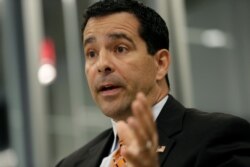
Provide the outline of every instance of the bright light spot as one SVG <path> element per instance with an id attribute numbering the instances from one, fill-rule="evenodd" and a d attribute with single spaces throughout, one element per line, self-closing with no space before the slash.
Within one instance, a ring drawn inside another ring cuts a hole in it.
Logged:
<path id="1" fill-rule="evenodd" d="M 202 44 L 208 47 L 215 48 L 221 47 L 225 47 L 227 44 L 227 37 L 225 33 L 223 31 L 215 29 L 211 29 L 213 30 L 206 30 L 203 32 L 202 32 L 201 36 L 201 40 Z"/>
<path id="2" fill-rule="evenodd" d="M 41 84 L 46 85 L 50 84 L 51 83 L 55 80 L 56 76 L 56 70 L 54 66 L 50 64 L 44 64 L 42 65 L 41 65 L 38 71 L 38 79 Z"/>
<path id="3" fill-rule="evenodd" d="M 18 159 L 16 153 L 15 154 L 14 150 L 10 149 L 7 149 L 3 151 L 0 151 L 0 167 L 14 167 L 18 166 Z"/>

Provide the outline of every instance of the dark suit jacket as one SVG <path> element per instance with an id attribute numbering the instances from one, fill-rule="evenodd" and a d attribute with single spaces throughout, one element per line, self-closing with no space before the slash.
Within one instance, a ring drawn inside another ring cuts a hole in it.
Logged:
<path id="1" fill-rule="evenodd" d="M 232 116 L 225 114 L 200 112 L 194 109 L 189 109 L 185 108 L 170 95 L 168 99 L 156 121 L 159 137 L 159 146 L 167 146 L 164 152 L 159 154 L 159 160 L 162 167 L 250 167 L 250 124 L 246 121 L 237 117 Z M 57 164 L 57 167 L 99 167 L 103 157 L 107 156 L 111 147 L 113 140 L 113 134 L 112 129 L 108 129 L 82 148 L 65 158 Z"/>

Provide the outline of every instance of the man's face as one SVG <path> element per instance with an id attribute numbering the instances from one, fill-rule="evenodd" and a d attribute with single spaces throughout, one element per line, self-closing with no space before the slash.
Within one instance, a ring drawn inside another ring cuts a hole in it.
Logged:
<path id="1" fill-rule="evenodd" d="M 138 34 L 139 23 L 135 16 L 125 12 L 105 16 L 90 18 L 83 33 L 84 38 L 85 66 L 85 71 L 91 93 L 94 99 L 101 109 L 104 114 L 116 120 L 126 119 L 131 113 L 131 104 L 139 90 L 147 96 L 151 105 L 154 103 L 154 97 L 156 96 L 157 86 L 156 82 L 157 65 L 154 57 L 147 52 L 146 44 Z"/>

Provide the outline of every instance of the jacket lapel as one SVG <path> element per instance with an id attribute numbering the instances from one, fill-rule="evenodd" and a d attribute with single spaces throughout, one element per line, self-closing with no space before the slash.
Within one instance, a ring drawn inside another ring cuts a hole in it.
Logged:
<path id="1" fill-rule="evenodd" d="M 156 121 L 159 138 L 159 146 L 165 146 L 165 148 L 163 152 L 159 152 L 159 159 L 161 167 L 162 165 L 166 159 L 169 152 L 174 146 L 175 140 L 171 137 L 176 134 L 180 132 L 182 129 L 182 123 L 184 115 L 184 112 L 185 108 L 170 95 L 169 96 L 169 97 Z"/>
<path id="2" fill-rule="evenodd" d="M 114 138 L 112 129 L 110 131 L 106 138 L 97 143 L 96 145 L 89 149 L 88 154 L 79 161 L 76 165 L 76 167 L 84 167 L 88 166 L 95 167 L 99 167 L 102 160 L 102 159 L 108 155 Z"/>
<path id="3" fill-rule="evenodd" d="M 159 132 L 159 147 L 163 147 L 161 146 L 165 147 L 165 148 L 163 152 L 158 152 L 159 159 L 160 165 L 161 167 L 163 163 L 172 147 L 173 147 L 175 142 L 174 140 L 169 138 L 163 134 L 164 133 Z"/>

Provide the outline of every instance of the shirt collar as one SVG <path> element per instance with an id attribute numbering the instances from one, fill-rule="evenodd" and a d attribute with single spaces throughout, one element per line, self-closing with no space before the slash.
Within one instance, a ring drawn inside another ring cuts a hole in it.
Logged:
<path id="1" fill-rule="evenodd" d="M 155 121 L 159 115 L 164 105 L 167 101 L 169 96 L 167 94 L 164 98 L 153 106 L 152 109 L 154 120 Z M 114 136 L 114 142 L 112 146 L 111 150 L 115 150 L 116 143 L 115 143 L 117 136 L 116 122 L 112 119 L 111 120 L 112 125 Z"/>
<path id="2" fill-rule="evenodd" d="M 167 101 L 168 97 L 168 96 L 167 94 L 164 98 L 153 106 L 152 109 L 154 120 L 155 121 L 159 115 L 161 110 L 162 110 L 162 109 L 164 105 Z"/>

